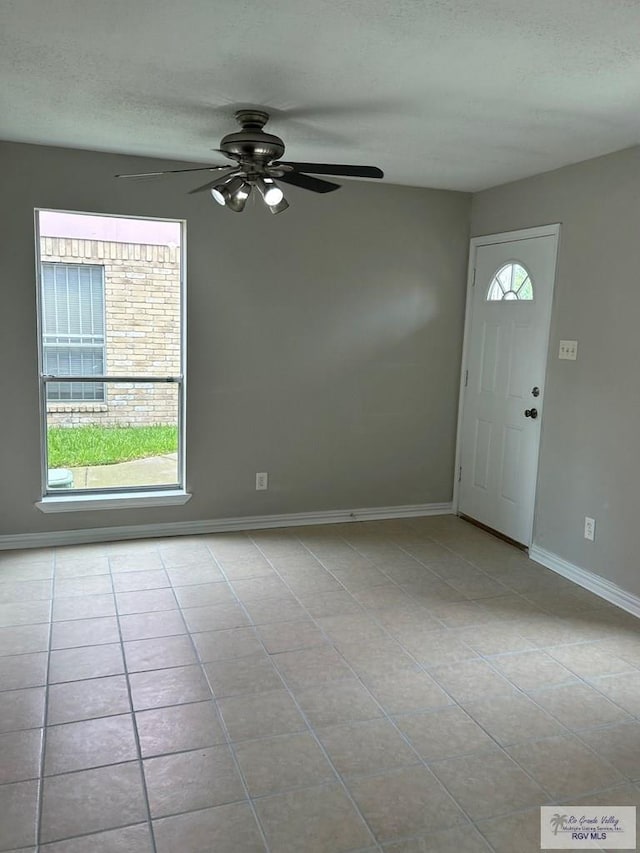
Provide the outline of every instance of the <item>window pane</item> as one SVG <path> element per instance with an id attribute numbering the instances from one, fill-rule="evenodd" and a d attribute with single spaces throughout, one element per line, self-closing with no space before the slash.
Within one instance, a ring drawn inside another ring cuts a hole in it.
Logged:
<path id="1" fill-rule="evenodd" d="M 47 407 L 47 449 L 50 491 L 66 488 L 87 490 L 179 485 L 178 444 L 179 384 L 163 383 L 103 383 L 106 405 L 95 404 L 79 408 L 66 405 L 63 397 L 60 402 L 49 401 Z M 54 383 L 61 386 L 80 386 L 82 394 L 89 395 L 94 383 Z M 91 399 L 87 396 L 75 399 Z"/>

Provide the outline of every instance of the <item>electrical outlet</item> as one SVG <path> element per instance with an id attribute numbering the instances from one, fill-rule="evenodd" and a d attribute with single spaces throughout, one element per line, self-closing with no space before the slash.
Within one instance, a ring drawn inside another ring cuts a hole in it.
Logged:
<path id="1" fill-rule="evenodd" d="M 589 517 L 585 517 L 584 526 L 584 538 L 591 541 L 595 541 L 595 519 Z"/>
<path id="2" fill-rule="evenodd" d="M 256 473 L 256 484 L 255 486 L 256 490 L 268 490 L 268 473 L 263 472 L 261 473 Z"/>
<path id="3" fill-rule="evenodd" d="M 567 341 L 561 340 L 559 347 L 559 359 L 573 360 L 577 360 L 577 351 L 578 341 Z"/>

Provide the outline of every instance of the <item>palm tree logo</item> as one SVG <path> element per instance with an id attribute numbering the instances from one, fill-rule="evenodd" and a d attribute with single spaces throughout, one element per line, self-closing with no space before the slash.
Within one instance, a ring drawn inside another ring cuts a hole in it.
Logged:
<path id="1" fill-rule="evenodd" d="M 554 835 L 557 835 L 559 830 L 564 828 L 564 823 L 568 818 L 567 814 L 561 815 L 557 812 L 550 820 L 551 825 L 554 829 Z"/>

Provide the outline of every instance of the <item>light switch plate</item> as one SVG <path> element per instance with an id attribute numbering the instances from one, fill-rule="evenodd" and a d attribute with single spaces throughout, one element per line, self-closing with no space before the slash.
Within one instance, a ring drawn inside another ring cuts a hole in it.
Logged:
<path id="1" fill-rule="evenodd" d="M 561 340 L 559 347 L 559 359 L 572 360 L 577 360 L 577 351 L 578 341 L 573 341 Z"/>

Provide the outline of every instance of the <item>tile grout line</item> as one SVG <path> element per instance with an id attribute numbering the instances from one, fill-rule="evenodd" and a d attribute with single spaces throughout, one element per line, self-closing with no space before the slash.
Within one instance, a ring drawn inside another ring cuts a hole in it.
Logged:
<path id="1" fill-rule="evenodd" d="M 243 788 L 246 802 L 250 809 L 265 849 L 266 853 L 270 853 L 270 846 L 251 797 L 244 776 L 242 772 L 224 719 L 218 706 L 218 702 L 207 674 L 204 663 L 201 659 L 193 639 L 192 633 L 189 629 L 183 614 L 183 610 L 177 597 L 174 593 L 181 617 L 185 625 L 186 633 L 194 653 L 197 664 L 196 664 L 205 680 L 211 695 L 209 700 L 213 706 L 225 738 L 225 743 L 231 756 L 234 767 Z M 205 546 L 220 570 L 220 567 L 205 542 Z M 160 560 L 164 564 L 164 559 L 160 550 Z M 211 806 L 207 808 L 217 808 L 217 806 Z M 193 750 L 185 750 L 188 752 Z"/>
<path id="2" fill-rule="evenodd" d="M 106 553 L 109 569 L 109 576 L 112 588 L 117 628 L 119 637 L 120 652 L 121 652 L 130 711 L 131 721 L 137 755 L 137 764 L 141 779 L 142 790 L 146 812 L 146 821 L 148 828 L 152 853 L 157 853 L 157 848 L 153 826 L 147 784 L 144 769 L 140 740 L 134 706 L 130 680 L 120 620 L 120 616 L 114 582 L 110 555 Z"/>
<path id="3" fill-rule="evenodd" d="M 44 773 L 46 756 L 47 729 L 49 708 L 49 677 L 51 662 L 51 651 L 53 627 L 53 617 L 55 598 L 56 564 L 57 555 L 54 548 L 51 557 L 52 565 L 51 588 L 50 616 L 45 679 L 45 687 L 44 706 L 38 786 L 37 810 L 35 832 L 35 849 L 36 853 L 40 850 L 41 842 L 45 777 Z"/>

